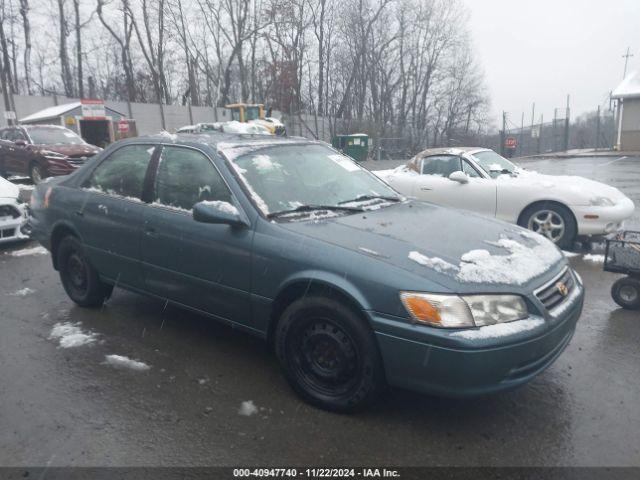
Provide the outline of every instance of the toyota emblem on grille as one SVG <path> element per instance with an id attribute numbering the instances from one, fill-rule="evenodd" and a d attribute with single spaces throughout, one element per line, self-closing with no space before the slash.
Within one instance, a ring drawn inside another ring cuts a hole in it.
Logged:
<path id="1" fill-rule="evenodd" d="M 564 297 L 565 297 L 568 295 L 569 291 L 567 286 L 562 282 L 557 282 L 556 285 L 555 285 L 559 293 Z"/>

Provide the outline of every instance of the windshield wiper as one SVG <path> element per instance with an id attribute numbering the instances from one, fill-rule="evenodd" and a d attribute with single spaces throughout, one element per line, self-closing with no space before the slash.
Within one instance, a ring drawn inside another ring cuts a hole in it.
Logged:
<path id="1" fill-rule="evenodd" d="M 339 202 L 339 205 L 343 205 L 343 204 L 362 201 L 378 199 L 396 202 L 398 202 L 402 200 L 400 197 L 392 196 L 376 195 L 368 194 L 364 194 L 352 199 Z"/>
<path id="2" fill-rule="evenodd" d="M 267 218 L 272 218 L 288 214 L 296 213 L 301 212 L 307 212 L 319 210 L 337 211 L 356 212 L 363 212 L 364 210 L 358 207 L 351 207 L 336 205 L 317 205 L 310 204 L 299 206 L 293 209 L 284 210 L 270 213 L 267 216 Z"/>

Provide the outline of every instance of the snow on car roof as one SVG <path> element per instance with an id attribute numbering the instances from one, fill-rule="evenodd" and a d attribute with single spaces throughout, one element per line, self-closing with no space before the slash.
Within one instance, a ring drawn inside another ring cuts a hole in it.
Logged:
<path id="1" fill-rule="evenodd" d="M 640 74 L 637 72 L 632 72 L 620 83 L 612 93 L 611 98 L 615 99 L 626 98 L 640 98 Z"/>

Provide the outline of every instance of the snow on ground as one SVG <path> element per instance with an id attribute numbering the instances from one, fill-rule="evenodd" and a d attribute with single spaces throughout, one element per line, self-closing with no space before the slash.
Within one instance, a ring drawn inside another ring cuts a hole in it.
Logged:
<path id="1" fill-rule="evenodd" d="M 594 263 L 604 263 L 605 259 L 605 255 L 603 254 L 586 254 L 583 256 L 583 260 L 588 261 Z"/>
<path id="2" fill-rule="evenodd" d="M 146 371 L 150 369 L 150 366 L 143 362 L 131 359 L 125 356 L 117 355 L 114 354 L 110 355 L 105 355 L 105 363 L 113 366 L 117 368 L 125 368 L 137 371 Z"/>
<path id="3" fill-rule="evenodd" d="M 28 287 L 25 287 L 21 289 L 9 294 L 11 296 L 26 296 L 35 292 L 36 291 Z"/>
<path id="4" fill-rule="evenodd" d="M 80 327 L 79 323 L 64 322 L 55 324 L 48 338 L 59 342 L 59 347 L 64 348 L 72 348 L 95 343 L 97 339 L 97 335 L 91 332 L 85 333 Z"/>
<path id="5" fill-rule="evenodd" d="M 11 256 L 16 257 L 20 257 L 32 255 L 45 255 L 49 254 L 48 250 L 41 246 L 29 248 L 14 251 L 10 253 Z"/>
<path id="6" fill-rule="evenodd" d="M 458 267 L 438 257 L 434 257 L 430 258 L 416 251 L 411 251 L 407 257 L 421 265 L 431 268 L 438 272 L 443 273 L 450 271 L 458 271 Z"/>
<path id="7" fill-rule="evenodd" d="M 566 251 L 562 251 L 563 255 L 568 258 L 570 258 L 575 257 L 580 255 L 580 253 Z"/>
<path id="8" fill-rule="evenodd" d="M 238 412 L 239 415 L 248 416 L 254 415 L 254 414 L 258 413 L 258 409 L 253 402 L 254 401 L 248 400 L 250 401 L 243 401 Z"/>
<path id="9" fill-rule="evenodd" d="M 541 326 L 544 324 L 544 320 L 540 318 L 531 318 L 522 320 L 492 325 L 481 327 L 475 330 L 463 330 L 452 333 L 451 336 L 459 337 L 471 340 L 480 340 L 505 337 L 532 330 Z"/>

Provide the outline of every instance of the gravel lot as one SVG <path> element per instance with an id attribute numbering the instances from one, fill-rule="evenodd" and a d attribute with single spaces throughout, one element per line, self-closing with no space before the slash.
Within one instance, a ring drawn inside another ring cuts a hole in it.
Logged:
<path id="1" fill-rule="evenodd" d="M 616 276 L 602 272 L 602 265 L 577 255 L 569 260 L 585 280 L 587 291 L 586 305 L 575 336 L 567 350 L 550 369 L 523 388 L 499 395 L 466 401 L 434 398 L 391 389 L 379 404 L 361 415 L 344 416 L 327 413 L 305 405 L 290 391 L 272 355 L 260 341 L 209 320 L 118 289 L 101 311 L 79 309 L 67 298 L 47 254 L 14 255 L 17 250 L 38 246 L 32 243 L 0 248 L 0 466 L 264 465 L 334 465 L 339 464 L 537 466 L 640 466 L 640 315 L 618 309 L 608 292 Z M 521 165 L 545 173 L 582 175 L 617 186 L 640 206 L 640 158 L 527 159 Z M 68 322 L 77 326 L 91 344 L 63 349 L 51 334 L 55 324 Z M 108 355 L 117 355 L 145 363 L 149 368 L 132 368 Z M 373 162 L 373 168 L 390 168 L 399 162 Z M 628 226 L 640 229 L 640 211 Z"/>

